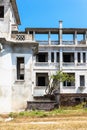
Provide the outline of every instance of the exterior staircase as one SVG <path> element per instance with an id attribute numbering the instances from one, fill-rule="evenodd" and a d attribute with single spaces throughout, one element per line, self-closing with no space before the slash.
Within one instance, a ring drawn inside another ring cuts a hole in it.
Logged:
<path id="1" fill-rule="evenodd" d="M 27 101 L 27 106 L 26 110 L 47 110 L 48 111 L 53 109 L 57 107 L 57 106 L 56 102 L 52 101 Z"/>

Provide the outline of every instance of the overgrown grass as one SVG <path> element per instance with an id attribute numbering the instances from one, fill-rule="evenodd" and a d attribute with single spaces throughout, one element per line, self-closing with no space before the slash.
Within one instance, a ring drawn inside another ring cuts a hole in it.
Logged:
<path id="1" fill-rule="evenodd" d="M 70 115 L 84 115 L 82 114 L 87 115 L 87 108 L 83 108 L 83 104 L 84 106 L 83 102 L 82 104 L 80 104 L 74 107 L 60 107 L 59 109 L 55 109 L 51 111 L 43 111 L 39 110 L 25 111 L 17 113 L 10 113 L 9 116 L 13 118 L 22 117 L 48 117 L 52 116 L 50 117 L 55 116 Z"/>

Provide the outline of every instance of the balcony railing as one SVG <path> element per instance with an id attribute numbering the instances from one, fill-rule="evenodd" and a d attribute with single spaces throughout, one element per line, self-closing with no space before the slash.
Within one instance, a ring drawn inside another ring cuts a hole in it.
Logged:
<path id="1" fill-rule="evenodd" d="M 12 34 L 11 37 L 13 40 L 20 41 L 26 41 L 24 40 L 32 41 L 32 35 L 28 34 Z"/>
<path id="2" fill-rule="evenodd" d="M 85 63 L 77 63 L 77 66 L 85 66 L 87 64 Z"/>
<path id="3" fill-rule="evenodd" d="M 73 62 L 63 62 L 63 66 L 74 66 L 76 64 Z"/>
<path id="4" fill-rule="evenodd" d="M 86 45 L 86 40 L 82 40 L 77 42 L 79 43 L 77 44 L 82 45 Z"/>
<path id="5" fill-rule="evenodd" d="M 54 41 L 56 40 L 52 41 L 54 40 L 50 41 L 44 41 L 46 40 L 41 41 L 37 40 L 37 41 L 39 44 L 40 45 L 50 45 L 48 44 L 55 45 L 59 45 L 59 41 Z M 62 44 L 65 45 L 74 45 L 76 43 L 73 41 L 62 41 Z"/>
<path id="6" fill-rule="evenodd" d="M 73 41 L 62 41 L 62 44 L 65 45 L 72 45 L 76 43 Z"/>
<path id="7" fill-rule="evenodd" d="M 35 66 L 48 66 L 50 64 L 47 62 L 37 62 L 36 61 Z"/>
<path id="8" fill-rule="evenodd" d="M 49 44 L 48 41 L 43 40 L 45 41 L 40 41 L 36 40 L 39 44 L 40 45 L 48 45 Z"/>
<path id="9" fill-rule="evenodd" d="M 59 45 L 59 41 L 51 41 L 51 45 Z"/>

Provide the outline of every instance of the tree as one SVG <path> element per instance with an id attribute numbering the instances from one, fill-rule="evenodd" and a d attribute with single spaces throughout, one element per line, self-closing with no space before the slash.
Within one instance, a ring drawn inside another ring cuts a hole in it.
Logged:
<path id="1" fill-rule="evenodd" d="M 49 95 L 54 95 L 55 97 L 56 102 L 59 107 L 60 104 L 60 82 L 68 81 L 69 82 L 74 82 L 75 80 L 74 76 L 71 74 L 65 73 L 61 71 L 57 71 L 55 75 L 54 73 L 50 78 L 48 87 L 46 89 L 46 93 Z"/>

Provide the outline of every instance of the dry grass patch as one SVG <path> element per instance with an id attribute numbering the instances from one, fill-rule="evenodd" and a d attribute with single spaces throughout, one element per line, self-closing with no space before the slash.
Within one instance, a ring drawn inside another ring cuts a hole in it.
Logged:
<path id="1" fill-rule="evenodd" d="M 52 117 L 46 118 L 34 118 L 34 120 L 31 118 L 23 118 L 20 120 L 21 119 L 17 119 L 17 120 L 6 123 L 2 122 L 1 124 L 0 122 L 0 130 L 87 130 L 87 118 L 86 116 L 82 116 L 78 117 L 80 116 L 70 117 L 71 116 L 67 117 L 69 116 L 64 117 L 64 116 L 62 117 L 54 117 L 50 118 Z"/>
<path id="2" fill-rule="evenodd" d="M 15 119 L 9 122 L 7 122 L 1 121 L 0 124 L 0 130 L 87 130 L 87 109 L 83 109 L 82 107 L 78 106 L 77 106 L 73 108 L 72 107 L 57 109 L 52 111 L 46 112 L 48 111 L 29 111 L 17 113 L 11 113 L 8 115 L 1 115 L 1 118 L 3 118 L 3 120 L 8 117 L 10 116 L 11 117 Z"/>

